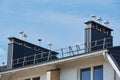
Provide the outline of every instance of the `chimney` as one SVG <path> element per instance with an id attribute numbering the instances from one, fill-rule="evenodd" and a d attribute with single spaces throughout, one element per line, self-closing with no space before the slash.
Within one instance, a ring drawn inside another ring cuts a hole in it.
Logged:
<path id="1" fill-rule="evenodd" d="M 48 54 L 50 50 L 34 44 L 28 42 L 17 38 L 15 37 L 11 37 L 7 39 L 11 40 L 10 41 L 10 43 L 8 45 L 8 53 L 7 64 L 7 68 L 9 69 L 21 67 L 33 64 L 47 61 L 48 55 Z M 51 56 L 52 54 L 51 58 L 52 60 L 57 59 L 56 53 L 57 54 L 59 53 L 52 51 L 51 52 Z M 38 40 L 41 41 L 41 39 Z M 44 58 L 41 58 L 42 57 Z"/>
<path id="2" fill-rule="evenodd" d="M 112 40 L 113 36 L 112 38 L 111 33 L 113 30 L 101 24 L 96 22 L 97 21 L 90 20 L 92 21 L 89 21 L 85 22 L 86 26 L 85 31 L 85 52 L 89 52 L 102 49 L 110 47 L 114 46 L 113 45 L 113 38 Z"/>

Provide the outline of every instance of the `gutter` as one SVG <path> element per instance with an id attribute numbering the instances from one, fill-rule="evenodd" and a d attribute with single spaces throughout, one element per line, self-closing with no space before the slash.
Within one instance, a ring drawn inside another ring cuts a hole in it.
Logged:
<path id="1" fill-rule="evenodd" d="M 111 64 L 114 70 L 115 70 L 119 77 L 120 79 L 120 71 L 114 61 L 114 58 L 108 54 L 108 50 L 107 52 L 104 52 L 103 55 L 106 60 Z"/>

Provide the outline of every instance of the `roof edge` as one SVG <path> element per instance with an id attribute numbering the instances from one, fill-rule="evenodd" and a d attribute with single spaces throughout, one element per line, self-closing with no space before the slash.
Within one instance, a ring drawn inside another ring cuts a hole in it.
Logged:
<path id="1" fill-rule="evenodd" d="M 66 62 L 73 61 L 80 59 L 86 58 L 87 57 L 96 56 L 103 55 L 103 53 L 107 51 L 106 49 L 104 50 L 99 51 L 88 53 L 86 53 L 78 56 L 74 56 L 62 59 L 60 59 L 53 61 L 48 62 L 40 64 L 33 65 L 24 67 L 23 68 L 15 69 L 3 72 L 0 73 L 0 74 L 4 74 L 16 72 L 18 71 L 30 69 L 38 67 L 48 66 L 53 64 L 57 64 Z"/>
<path id="2" fill-rule="evenodd" d="M 109 31 L 113 31 L 114 30 L 106 26 L 96 22 L 92 20 L 89 21 L 85 22 L 85 24 L 92 23 L 98 24 L 99 25 L 105 28 L 111 30 Z"/>

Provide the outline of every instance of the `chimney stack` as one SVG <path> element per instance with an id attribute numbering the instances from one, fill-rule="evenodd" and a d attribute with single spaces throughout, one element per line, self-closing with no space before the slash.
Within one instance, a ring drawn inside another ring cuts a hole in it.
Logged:
<path id="1" fill-rule="evenodd" d="M 99 21 L 99 23 L 95 21 L 92 20 L 90 21 L 85 22 L 86 26 L 85 31 L 85 52 L 90 52 L 96 50 L 104 49 L 105 48 L 112 47 L 113 45 L 113 38 L 112 40 L 113 36 L 112 38 L 111 33 L 113 30 L 109 28 L 108 27 L 101 24 L 100 23 L 102 19 L 100 18 L 96 21 Z M 108 22 L 104 23 L 107 24 L 108 24 Z"/>

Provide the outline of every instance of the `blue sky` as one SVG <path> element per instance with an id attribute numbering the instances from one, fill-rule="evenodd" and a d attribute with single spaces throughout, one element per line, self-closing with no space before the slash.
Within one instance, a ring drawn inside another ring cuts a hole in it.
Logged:
<path id="1" fill-rule="evenodd" d="M 119 38 L 120 30 L 120 1 L 118 0 L 0 0 L 0 66 L 2 62 L 6 62 L 7 56 L 7 50 L 8 44 L 9 42 L 7 38 L 10 37 L 14 36 L 19 38 L 19 31 L 24 31 L 28 36 L 26 40 L 35 44 L 38 44 L 37 39 L 40 38 L 42 39 L 42 46 L 47 48 L 47 44 L 51 42 L 52 42 L 53 45 L 52 48 L 54 50 L 71 45 L 79 44 L 84 42 L 84 29 L 85 27 L 84 22 L 91 19 L 91 17 L 90 19 L 91 14 L 96 14 L 97 17 L 102 17 L 103 19 L 103 21 L 109 20 L 110 22 L 110 28 L 114 29 L 113 35 L 114 37 L 114 45 L 120 45 L 120 36 Z"/>

